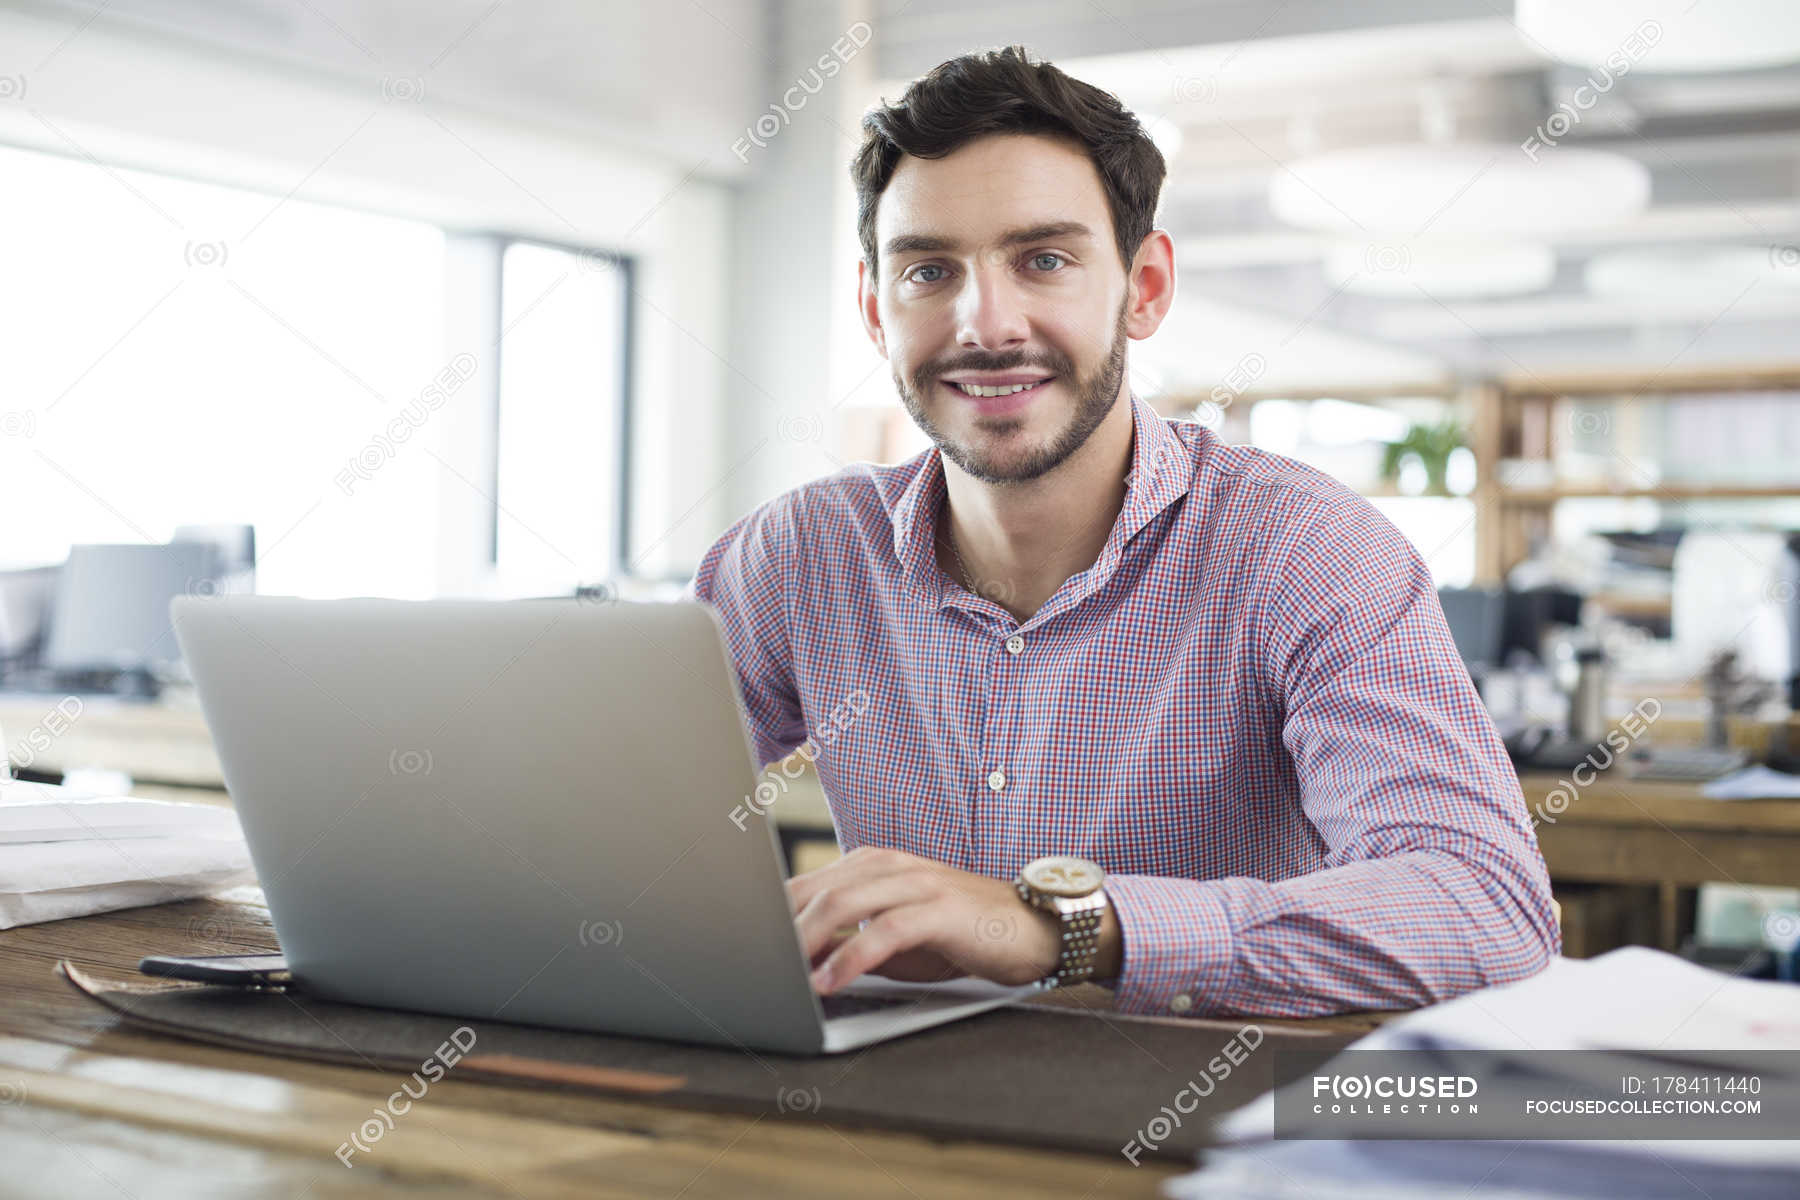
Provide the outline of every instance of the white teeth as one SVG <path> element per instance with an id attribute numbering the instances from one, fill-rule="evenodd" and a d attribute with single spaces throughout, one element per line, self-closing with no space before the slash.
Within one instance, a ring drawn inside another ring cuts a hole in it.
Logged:
<path id="1" fill-rule="evenodd" d="M 985 386 L 965 384 L 958 382 L 953 385 L 969 395 L 981 397 L 994 397 L 1008 395 L 1033 388 L 1046 381 L 1041 380 L 1036 383 L 1004 386 Z"/>

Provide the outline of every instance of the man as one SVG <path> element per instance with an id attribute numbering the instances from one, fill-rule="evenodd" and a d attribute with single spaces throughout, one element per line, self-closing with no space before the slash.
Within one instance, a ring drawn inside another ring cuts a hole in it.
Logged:
<path id="1" fill-rule="evenodd" d="M 1115 98 L 1012 49 L 948 61 L 864 119 L 865 141 L 852 166 L 861 201 L 860 313 L 905 405 L 936 448 L 894 468 L 860 464 L 776 498 L 734 524 L 703 557 L 690 592 L 719 610 L 761 762 L 809 747 L 847 856 L 788 883 L 820 993 L 868 971 L 913 980 L 967 972 L 1004 983 L 1092 978 L 1112 986 L 1123 1012 L 1295 1015 L 1412 1006 L 1534 973 L 1560 948 L 1546 874 L 1508 758 L 1453 646 L 1427 568 L 1412 545 L 1367 502 L 1320 472 L 1156 415 L 1125 386 L 1127 342 L 1154 334 L 1174 298 L 1173 242 L 1151 226 L 1165 168 L 1159 151 Z"/>

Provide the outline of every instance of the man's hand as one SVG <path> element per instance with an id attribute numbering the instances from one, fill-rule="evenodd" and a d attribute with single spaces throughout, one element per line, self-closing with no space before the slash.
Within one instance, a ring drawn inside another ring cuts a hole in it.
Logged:
<path id="1" fill-rule="evenodd" d="M 1031 984 L 1054 971 L 1061 948 L 1057 919 L 1028 905 L 1018 895 L 1011 881 L 972 873 L 900 851 L 865 847 L 853 851 L 828 866 L 787 880 L 788 892 L 813 973 L 814 991 L 826 995 L 866 972 L 908 981 L 936 981 L 970 974 L 1006 985 Z M 1104 979 L 1116 973 L 1119 954 L 1118 926 L 1110 910 L 1103 926 L 1096 975 Z"/>

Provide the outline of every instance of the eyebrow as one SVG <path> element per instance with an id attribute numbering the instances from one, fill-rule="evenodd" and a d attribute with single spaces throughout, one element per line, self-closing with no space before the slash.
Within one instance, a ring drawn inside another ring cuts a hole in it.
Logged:
<path id="1" fill-rule="evenodd" d="M 1005 232 L 998 241 L 1001 246 L 1011 247 L 1057 238 L 1093 238 L 1092 230 L 1080 221 L 1063 221 L 1018 228 Z M 886 255 L 893 256 L 917 252 L 956 251 L 963 245 L 958 239 L 932 234 L 903 234 L 890 239 L 883 250 Z"/>

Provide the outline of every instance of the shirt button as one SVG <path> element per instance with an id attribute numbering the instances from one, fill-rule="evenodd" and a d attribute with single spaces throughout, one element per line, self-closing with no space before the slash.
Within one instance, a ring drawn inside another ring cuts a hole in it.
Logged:
<path id="1" fill-rule="evenodd" d="M 1192 1009 L 1193 1001 L 1192 996 L 1184 992 L 1174 996 L 1170 1002 L 1170 1008 L 1177 1013 L 1184 1013 Z"/>
<path id="2" fill-rule="evenodd" d="M 1006 639 L 1005 646 L 1009 654 L 1018 655 L 1023 651 L 1025 645 L 1023 637 L 1015 634 Z"/>
<path id="3" fill-rule="evenodd" d="M 1003 789 L 1006 783 L 1006 777 L 1003 771 L 996 769 L 988 776 L 987 782 L 990 789 L 997 792 Z"/>

